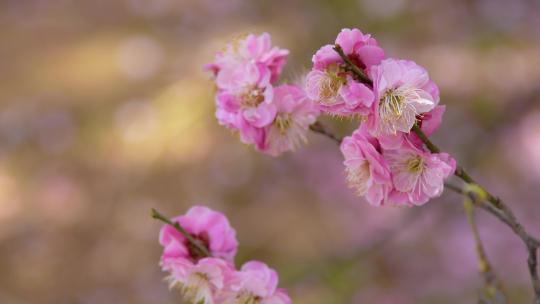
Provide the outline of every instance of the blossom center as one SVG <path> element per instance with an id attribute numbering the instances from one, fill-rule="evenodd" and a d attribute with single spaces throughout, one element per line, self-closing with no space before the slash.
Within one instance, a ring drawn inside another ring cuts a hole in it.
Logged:
<path id="1" fill-rule="evenodd" d="M 320 98 L 323 102 L 330 103 L 332 102 L 334 98 L 338 95 L 339 89 L 345 84 L 346 80 L 340 74 L 339 66 L 335 65 L 332 65 L 327 68 L 325 76 L 321 81 L 320 86 Z"/>
<path id="2" fill-rule="evenodd" d="M 257 304 L 261 302 L 261 297 L 257 296 L 250 292 L 244 291 L 238 295 L 236 299 L 235 304 Z"/>
<path id="3" fill-rule="evenodd" d="M 405 97 L 399 93 L 396 89 L 388 89 L 385 93 L 381 98 L 379 102 L 379 111 L 380 117 L 384 120 L 390 120 L 399 119 L 403 114 L 404 107 L 405 103 Z"/>
<path id="4" fill-rule="evenodd" d="M 244 108 L 254 108 L 261 104 L 265 99 L 264 93 L 264 89 L 260 88 L 250 88 L 240 95 L 241 105 Z"/>
<path id="5" fill-rule="evenodd" d="M 378 124 L 377 131 L 381 134 L 396 134 L 397 131 L 405 132 L 409 132 L 416 120 L 416 116 L 418 112 L 415 106 L 415 102 L 421 99 L 418 89 L 406 87 L 399 87 L 397 88 L 387 89 L 379 100 L 379 104 L 378 114 L 380 119 Z"/>
<path id="6" fill-rule="evenodd" d="M 406 161 L 406 167 L 408 171 L 409 172 L 415 174 L 421 173 L 424 169 L 425 168 L 425 164 L 424 160 L 421 156 L 417 155 L 410 158 Z"/>
<path id="7" fill-rule="evenodd" d="M 209 282 L 209 278 L 207 274 L 199 272 L 196 272 L 189 276 L 188 281 L 182 285 L 181 290 L 182 293 L 185 298 L 198 303 L 201 301 L 205 301 L 205 299 L 211 295 L 208 283 Z"/>
<path id="8" fill-rule="evenodd" d="M 278 129 L 281 134 L 283 134 L 291 127 L 292 123 L 292 119 L 290 114 L 278 114 L 275 119 L 274 123 Z"/>
<path id="9" fill-rule="evenodd" d="M 364 195 L 367 191 L 368 187 L 368 183 L 370 176 L 370 167 L 368 161 L 363 161 L 362 164 L 355 168 L 351 168 L 347 167 L 346 172 L 347 170 L 347 182 L 350 187 L 355 189 L 358 195 Z"/>

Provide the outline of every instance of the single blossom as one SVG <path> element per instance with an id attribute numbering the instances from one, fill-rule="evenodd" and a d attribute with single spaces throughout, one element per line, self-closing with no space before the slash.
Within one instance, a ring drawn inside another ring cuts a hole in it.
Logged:
<path id="1" fill-rule="evenodd" d="M 391 174 L 388 165 L 383 157 L 380 145 L 377 139 L 372 137 L 367 131 L 363 124 L 359 129 L 355 131 L 352 135 L 344 138 L 340 147 L 345 159 L 344 164 L 346 166 L 347 180 L 350 187 L 355 189 L 357 194 L 365 197 L 370 204 L 376 206 L 380 206 L 386 203 L 388 195 L 392 188 Z"/>
<path id="2" fill-rule="evenodd" d="M 273 102 L 273 84 L 279 77 L 287 58 L 288 50 L 272 47 L 270 35 L 266 33 L 259 36 L 249 35 L 227 45 L 224 51 L 218 53 L 214 62 L 204 67 L 213 73 L 217 89 L 216 98 L 216 117 L 219 123 L 239 134 L 242 142 L 255 145 L 257 149 L 263 149 L 266 137 L 265 128 L 273 122 L 276 116 L 277 109 Z"/>
<path id="3" fill-rule="evenodd" d="M 390 135 L 394 135 L 400 132 L 408 133 L 415 123 L 418 116 L 428 112 L 435 108 L 439 102 L 439 96 L 437 87 L 429 78 L 427 71 L 415 63 L 411 61 L 391 59 L 385 59 L 379 65 L 371 67 L 370 74 L 374 83 L 374 91 L 376 99 L 373 110 L 369 119 L 369 124 L 373 134 L 379 136 Z"/>
<path id="4" fill-rule="evenodd" d="M 220 92 L 216 95 L 216 103 L 217 109 L 216 116 L 221 124 L 230 127 L 239 128 L 238 120 L 242 120 L 251 125 L 259 128 L 264 127 L 271 123 L 275 117 L 276 113 L 276 106 L 272 103 L 273 97 L 273 86 L 267 85 L 260 87 L 256 84 L 253 85 L 249 84 L 238 89 L 224 90 Z"/>
<path id="5" fill-rule="evenodd" d="M 206 304 L 212 304 L 217 303 L 221 293 L 234 271 L 230 264 L 219 258 L 203 258 L 194 264 L 187 260 L 181 260 L 171 264 L 170 274 L 167 279 L 171 288 L 177 288 L 181 291 L 183 298 L 191 303 Z"/>
<path id="6" fill-rule="evenodd" d="M 297 86 L 291 85 L 283 85 L 275 88 L 273 103 L 276 107 L 277 112 L 274 120 L 265 130 L 266 133 L 264 145 L 258 145 L 258 147 L 262 147 L 261 151 L 273 156 L 277 156 L 286 151 L 295 151 L 299 146 L 307 141 L 306 136 L 310 125 L 316 121 L 319 111 L 314 103 L 308 98 L 303 90 Z"/>
<path id="7" fill-rule="evenodd" d="M 334 45 L 327 45 L 319 49 L 313 57 L 313 68 L 306 78 L 306 90 L 308 97 L 318 102 L 322 110 L 330 114 L 337 115 L 368 115 L 374 101 L 374 96 L 370 88 L 354 79 L 353 75 L 349 71 L 343 67 L 343 60 L 334 49 Z M 366 71 L 373 66 L 379 63 L 384 57 L 384 51 L 378 46 L 377 41 L 368 34 L 363 34 L 359 29 L 343 29 L 337 36 L 335 43 L 341 46 L 344 52 L 351 61 L 360 68 Z"/>
<path id="8" fill-rule="evenodd" d="M 228 288 L 229 292 L 224 297 L 224 304 L 237 304 L 241 303 L 252 304 L 290 304 L 291 301 L 285 290 L 277 288 L 278 284 L 278 276 L 276 272 L 265 264 L 257 261 L 251 261 L 244 264 L 241 269 L 235 273 Z"/>
<path id="9" fill-rule="evenodd" d="M 437 197 L 442 194 L 444 187 L 444 180 L 454 173 L 456 165 L 455 160 L 445 153 L 431 153 L 418 148 L 410 144 L 406 143 L 398 149 L 384 150 L 383 155 L 391 171 L 394 190 L 389 196 L 396 204 L 423 205 L 431 198 Z"/>
<path id="10" fill-rule="evenodd" d="M 238 244 L 235 231 L 230 225 L 228 220 L 223 214 L 202 206 L 194 206 L 188 210 L 186 214 L 172 219 L 172 221 L 180 224 L 193 238 L 197 240 L 208 249 L 212 257 L 220 258 L 232 263 L 237 250 Z M 159 241 L 164 248 L 161 260 L 162 267 L 166 270 L 170 270 L 171 263 L 176 263 L 179 259 L 195 263 L 199 260 L 204 257 L 182 234 L 170 225 L 166 225 L 160 230 Z"/>

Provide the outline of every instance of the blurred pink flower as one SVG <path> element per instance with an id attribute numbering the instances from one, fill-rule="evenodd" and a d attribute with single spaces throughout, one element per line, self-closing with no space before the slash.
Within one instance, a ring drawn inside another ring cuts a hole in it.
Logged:
<path id="1" fill-rule="evenodd" d="M 303 90 L 297 86 L 291 85 L 283 85 L 275 88 L 273 104 L 277 107 L 277 114 L 273 123 L 266 128 L 266 135 L 264 147 L 261 151 L 273 156 L 277 156 L 286 151 L 294 151 L 303 143 L 307 141 L 306 135 L 310 125 L 316 121 L 319 111 L 314 103 L 308 98 Z"/>
<path id="2" fill-rule="evenodd" d="M 227 45 L 225 50 L 217 54 L 214 62 L 204 67 L 213 73 L 218 91 L 216 95 L 216 117 L 219 123 L 239 133 L 242 141 L 247 144 L 252 144 L 259 150 L 266 151 L 267 131 L 271 124 L 282 121 L 283 116 L 276 120 L 277 108 L 273 100 L 274 90 L 272 84 L 279 78 L 288 54 L 288 50 L 272 47 L 270 35 L 266 33 L 259 36 L 251 35 Z M 285 147 L 274 148 L 272 154 L 279 154 L 279 150 Z"/>
<path id="3" fill-rule="evenodd" d="M 379 65 L 375 66 L 370 69 L 370 75 L 374 82 L 374 91 L 377 102 L 374 103 L 373 111 L 370 116 L 368 122 L 372 133 L 378 136 L 385 135 L 393 135 L 399 132 L 409 133 L 416 120 L 417 116 L 431 111 L 439 102 L 438 88 L 429 78 L 427 71 L 412 61 L 392 59 L 387 59 L 382 61 Z"/>
<path id="4" fill-rule="evenodd" d="M 277 288 L 278 284 L 278 276 L 275 270 L 271 269 L 264 263 L 256 261 L 251 261 L 246 263 L 242 266 L 241 270 L 236 272 L 231 280 L 231 283 L 228 287 L 229 291 L 225 293 L 223 303 L 231 304 L 236 303 L 250 303 L 273 304 L 290 304 L 291 301 L 285 290 Z"/>
<path id="5" fill-rule="evenodd" d="M 232 263 L 237 250 L 238 244 L 235 231 L 230 225 L 227 218 L 223 214 L 202 206 L 194 206 L 188 210 L 186 214 L 172 219 L 173 222 L 177 222 L 194 238 L 202 242 L 209 250 L 213 257 L 220 258 Z M 182 234 L 170 225 L 166 225 L 160 230 L 159 241 L 164 248 L 163 254 L 161 258 L 161 263 L 164 270 L 169 270 L 171 263 L 175 263 L 179 259 L 184 259 L 190 262 L 194 263 L 202 258 Z"/>
<path id="6" fill-rule="evenodd" d="M 209 304 L 216 303 L 216 299 L 224 287 L 234 271 L 228 263 L 221 259 L 217 258 L 203 258 L 194 264 L 187 260 L 183 259 L 171 264 L 170 276 L 167 279 L 171 288 L 179 288 L 184 299 L 192 303 Z"/>
<path id="7" fill-rule="evenodd" d="M 270 86 L 261 87 L 249 85 L 238 90 L 220 91 L 216 97 L 216 101 L 218 112 L 232 113 L 232 117 L 239 116 L 237 119 L 241 119 L 253 126 L 261 128 L 266 126 L 272 122 L 276 114 L 276 107 L 272 104 L 273 92 L 273 88 Z M 216 116 L 222 125 L 233 127 L 239 127 L 234 119 L 230 120 L 227 118 L 223 119 L 222 115 L 216 113 Z"/>
<path id="8" fill-rule="evenodd" d="M 276 47 L 272 47 L 271 37 L 268 33 L 264 33 L 259 36 L 251 34 L 242 39 L 238 39 L 227 45 L 224 51 L 217 53 L 214 62 L 209 64 L 205 65 L 205 69 L 213 72 L 215 76 L 219 78 L 219 74 L 225 69 L 246 64 L 251 64 L 264 74 L 268 73 L 268 77 L 269 82 L 275 82 L 279 77 L 286 62 L 289 51 Z"/>

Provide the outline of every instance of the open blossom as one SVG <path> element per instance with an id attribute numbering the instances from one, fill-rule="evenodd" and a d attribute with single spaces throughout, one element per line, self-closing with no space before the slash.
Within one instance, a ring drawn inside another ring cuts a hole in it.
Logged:
<path id="1" fill-rule="evenodd" d="M 306 96 L 304 91 L 297 86 L 289 85 L 283 85 L 275 88 L 273 103 L 276 107 L 277 112 L 274 120 L 266 129 L 265 144 L 257 146 L 262 147 L 261 151 L 271 155 L 276 156 L 286 151 L 294 151 L 303 143 L 307 141 L 306 135 L 310 125 L 316 121 L 319 111 L 313 102 Z"/>
<path id="2" fill-rule="evenodd" d="M 216 80 L 218 91 L 216 98 L 217 111 L 216 116 L 221 124 L 229 127 L 238 128 L 237 120 L 241 119 L 256 127 L 263 127 L 267 125 L 274 119 L 276 110 L 272 104 L 273 88 L 269 81 L 270 74 L 269 70 L 260 69 L 253 63 L 248 62 L 224 68 L 219 71 Z"/>
<path id="3" fill-rule="evenodd" d="M 216 96 L 216 100 L 217 110 L 216 115 L 220 123 L 226 126 L 239 128 L 238 122 L 234 119 L 240 119 L 255 127 L 263 127 L 272 122 L 276 114 L 276 109 L 272 102 L 273 96 L 273 87 L 267 84 L 261 87 L 257 84 L 248 84 L 238 89 L 233 89 L 219 92 Z M 228 113 L 230 116 L 223 115 Z"/>
<path id="4" fill-rule="evenodd" d="M 277 288 L 278 284 L 278 276 L 276 272 L 265 264 L 257 261 L 251 261 L 244 264 L 241 269 L 234 274 L 230 284 L 228 294 L 225 295 L 223 303 L 228 304 L 237 304 L 241 303 L 252 304 L 290 304 L 291 301 L 285 290 Z"/>
<path id="5" fill-rule="evenodd" d="M 437 197 L 442 194 L 444 187 L 444 180 L 454 173 L 456 164 L 454 159 L 445 153 L 430 153 L 408 144 L 406 144 L 398 149 L 385 150 L 383 155 L 391 171 L 394 190 L 390 198 L 398 204 L 405 204 L 420 205 L 424 204 L 431 198 Z"/>
<path id="6" fill-rule="evenodd" d="M 221 293 L 234 271 L 230 264 L 219 258 L 204 258 L 193 264 L 190 261 L 184 260 L 174 264 L 167 279 L 171 288 L 177 288 L 181 291 L 183 298 L 191 303 L 206 304 L 210 304 L 219 303 L 215 300 L 219 298 Z"/>
<path id="7" fill-rule="evenodd" d="M 319 49 L 313 57 L 313 70 L 307 75 L 306 82 L 306 91 L 309 97 L 318 102 L 322 110 L 328 113 L 336 115 L 353 115 L 357 114 L 364 115 L 368 114 L 374 101 L 374 96 L 370 88 L 361 83 L 355 81 L 351 74 L 342 67 L 343 61 L 337 52 L 333 49 L 334 45 L 327 45 Z M 374 65 L 378 64 L 384 57 L 384 51 L 378 46 L 377 41 L 368 34 L 363 34 L 359 29 L 343 29 L 337 36 L 335 43 L 341 46 L 344 52 L 353 63 L 360 68 L 366 71 Z"/>
<path id="8" fill-rule="evenodd" d="M 374 105 L 374 111 L 370 116 L 369 123 L 374 134 L 378 136 L 393 135 L 399 132 L 403 132 L 408 133 L 411 129 L 416 121 L 417 116 L 431 111 L 439 102 L 439 96 L 437 87 L 429 78 L 427 71 L 415 63 L 411 61 L 391 59 L 385 59 L 379 65 L 371 67 L 370 74 L 374 83 L 374 91 L 376 98 Z"/>
<path id="9" fill-rule="evenodd" d="M 236 232 L 230 225 L 227 219 L 223 214 L 202 206 L 194 206 L 188 210 L 186 214 L 172 219 L 173 222 L 177 222 L 195 239 L 199 240 L 210 252 L 211 256 L 224 259 L 225 261 L 232 262 L 236 253 L 238 245 L 236 238 Z M 188 241 L 182 234 L 173 227 L 169 225 L 165 225 L 160 232 L 159 240 L 164 249 L 161 261 L 164 270 L 169 270 L 171 263 L 176 263 L 180 259 L 195 263 L 203 257 Z"/>
<path id="10" fill-rule="evenodd" d="M 245 143 L 253 143 L 258 138 L 249 134 L 242 134 L 246 126 L 251 126 L 255 128 L 263 128 L 272 122 L 276 114 L 276 107 L 272 104 L 273 92 L 272 83 L 277 80 L 286 62 L 288 51 L 272 46 L 269 34 L 265 33 L 259 36 L 249 35 L 228 45 L 224 51 L 217 54 L 214 62 L 204 67 L 213 72 L 217 89 L 216 100 L 216 116 L 220 124 L 240 132 Z"/>
<path id="11" fill-rule="evenodd" d="M 381 153 L 381 148 L 377 140 L 371 136 L 369 134 L 364 127 L 361 127 L 350 136 L 344 138 L 341 144 L 341 150 L 345 158 L 344 165 L 346 166 L 347 178 L 349 185 L 356 190 L 356 193 L 361 196 L 365 196 L 366 200 L 372 205 L 379 206 L 385 203 L 392 186 L 390 171 L 386 162 Z"/>
<path id="12" fill-rule="evenodd" d="M 277 156 L 286 151 L 293 151 L 306 141 L 306 134 L 310 125 L 314 123 L 319 113 L 318 109 L 301 88 L 293 85 L 284 85 L 274 88 L 273 84 L 281 73 L 288 54 L 287 50 L 271 46 L 270 36 L 266 33 L 259 36 L 251 35 L 234 43 L 228 45 L 224 51 L 217 54 L 215 62 L 205 67 L 214 73 L 217 90 L 216 97 L 216 116 L 219 123 L 239 134 L 241 141 L 247 144 L 251 144 L 259 151 L 273 156 Z M 351 96 L 360 93 L 354 88 L 347 93 Z"/>

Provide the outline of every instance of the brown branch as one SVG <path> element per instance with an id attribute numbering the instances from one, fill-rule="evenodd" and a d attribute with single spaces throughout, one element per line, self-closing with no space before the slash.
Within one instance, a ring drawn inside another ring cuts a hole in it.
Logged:
<path id="1" fill-rule="evenodd" d="M 341 144 L 342 139 L 328 131 L 321 123 L 317 121 L 311 125 L 309 127 L 311 131 L 318 133 L 327 137 L 335 141 L 338 145 Z"/>
<path id="2" fill-rule="evenodd" d="M 344 66 L 348 71 L 352 72 L 357 80 L 371 87 L 373 86 L 373 81 L 357 66 L 356 66 L 344 52 L 342 48 L 339 44 L 335 44 L 334 48 L 333 49 L 337 52 L 344 62 Z"/>
<path id="3" fill-rule="evenodd" d="M 510 209 L 500 209 L 495 206 L 488 200 L 489 198 L 487 191 L 486 194 L 486 198 L 481 200 L 473 199 L 476 206 L 486 211 L 494 216 L 509 227 L 522 241 L 525 246 L 528 253 L 528 257 L 527 264 L 533 287 L 535 298 L 534 304 L 540 304 L 540 281 L 538 273 L 537 251 L 540 246 L 540 241 L 529 234 L 524 228 L 516 219 Z M 454 185 L 446 183 L 445 188 L 453 191 L 459 194 L 471 197 L 471 193 L 466 191 L 463 189 Z"/>
<path id="4" fill-rule="evenodd" d="M 185 237 L 193 248 L 198 251 L 198 254 L 203 257 L 210 257 L 211 255 L 208 249 L 200 241 L 196 239 L 190 234 L 177 222 L 173 222 L 167 217 L 158 212 L 156 209 L 152 208 L 151 213 L 152 218 L 159 220 L 173 227 Z"/>

